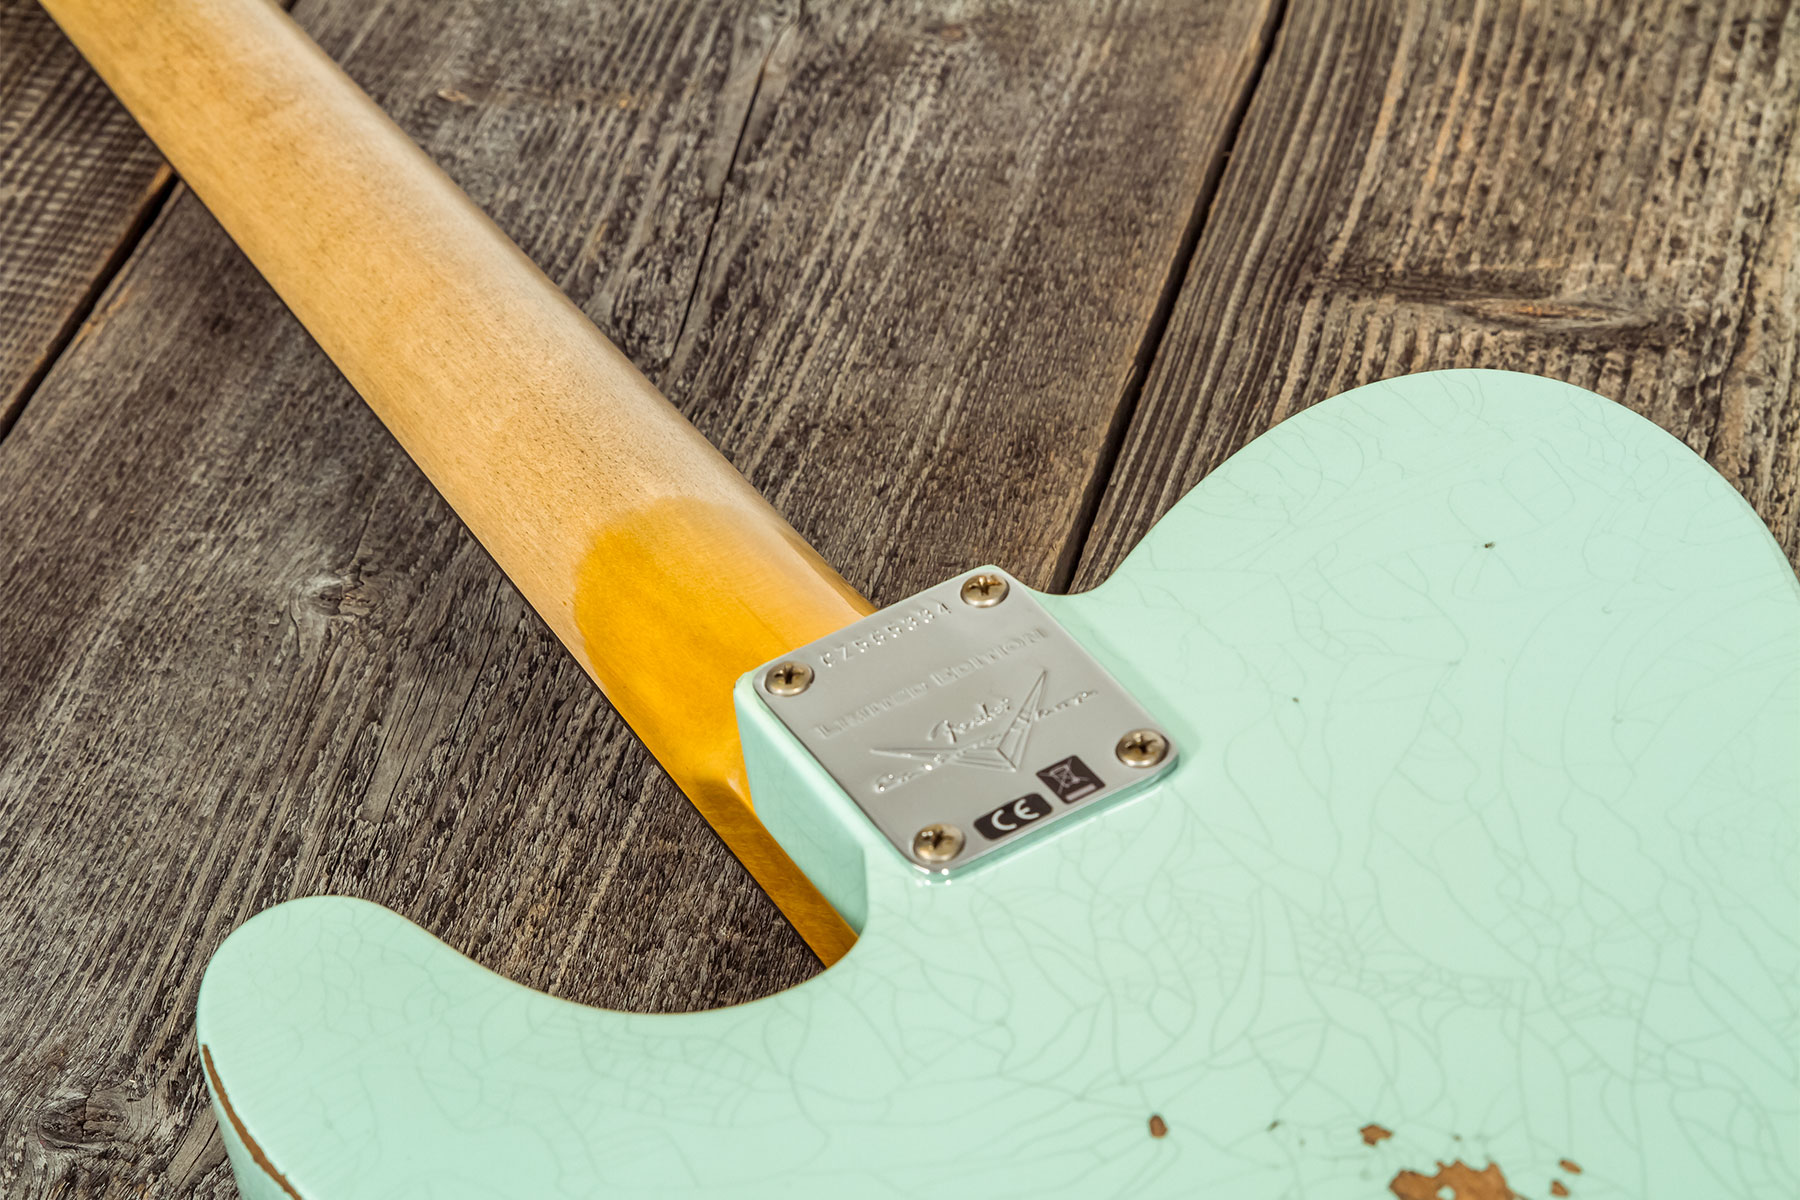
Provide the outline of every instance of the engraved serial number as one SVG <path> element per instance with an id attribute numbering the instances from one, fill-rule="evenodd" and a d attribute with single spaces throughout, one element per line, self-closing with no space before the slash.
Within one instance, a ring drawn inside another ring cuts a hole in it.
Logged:
<path id="1" fill-rule="evenodd" d="M 933 601 L 910 612 L 894 614 L 885 624 L 865 630 L 857 636 L 821 653 L 819 661 L 824 668 L 831 668 L 890 644 L 942 617 L 950 614 L 951 608 L 943 601 Z"/>

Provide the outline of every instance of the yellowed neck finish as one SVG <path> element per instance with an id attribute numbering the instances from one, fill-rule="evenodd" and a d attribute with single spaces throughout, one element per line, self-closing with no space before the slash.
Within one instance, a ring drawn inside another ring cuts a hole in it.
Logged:
<path id="1" fill-rule="evenodd" d="M 753 817 L 730 700 L 733 680 L 746 669 L 853 621 L 871 610 L 469 199 L 278 8 L 264 0 L 44 0 L 47 9 L 681 787 L 827 963 L 846 950 L 854 937 Z"/>

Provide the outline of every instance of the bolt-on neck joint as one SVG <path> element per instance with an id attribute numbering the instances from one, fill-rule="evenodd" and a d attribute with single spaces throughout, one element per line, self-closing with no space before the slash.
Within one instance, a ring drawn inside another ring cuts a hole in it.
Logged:
<path id="1" fill-rule="evenodd" d="M 1087 814 L 1159 777 L 1175 763 L 1176 750 L 1162 726 L 1028 589 L 997 568 L 985 567 L 928 589 L 745 675 L 738 688 L 739 719 L 758 812 L 783 846 L 846 914 L 856 911 L 826 885 L 842 868 L 817 861 L 824 840 L 821 821 L 853 824 L 870 836 L 843 836 L 837 853 L 871 848 L 899 869 L 918 876 L 948 878 L 1032 842 L 1054 826 Z M 826 788 L 842 801 L 795 821 L 788 789 L 803 778 L 810 789 Z M 757 783 L 758 758 L 790 758 L 799 764 L 782 782 Z"/>

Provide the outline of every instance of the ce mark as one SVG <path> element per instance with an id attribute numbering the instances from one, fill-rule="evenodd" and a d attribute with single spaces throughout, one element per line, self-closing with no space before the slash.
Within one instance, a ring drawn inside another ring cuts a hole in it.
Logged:
<path id="1" fill-rule="evenodd" d="M 973 824 L 976 830 L 990 841 L 997 841 L 1052 813 L 1054 808 L 1044 797 L 1036 793 L 1031 793 L 1007 803 L 975 820 Z"/>

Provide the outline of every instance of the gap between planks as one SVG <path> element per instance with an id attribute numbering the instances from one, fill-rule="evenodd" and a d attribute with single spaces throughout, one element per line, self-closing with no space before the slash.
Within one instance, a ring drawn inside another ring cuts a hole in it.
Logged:
<path id="1" fill-rule="evenodd" d="M 1235 151 L 1248 112 L 1273 53 L 1287 14 L 1289 0 L 1274 0 L 1261 33 L 1257 57 L 1227 119 L 1223 147 L 1196 194 L 1192 210 L 1133 359 L 1133 363 L 1082 498 L 1075 522 L 1056 564 L 1049 591 L 1064 595 L 1070 590 L 1098 516 L 1101 499 L 1112 480 L 1125 439 L 1132 426 L 1152 363 L 1161 348 L 1177 298 L 1181 294 L 1200 240 Z"/>

